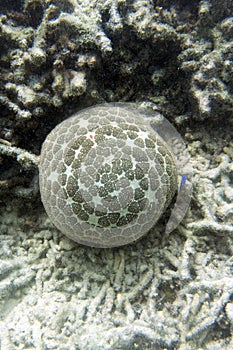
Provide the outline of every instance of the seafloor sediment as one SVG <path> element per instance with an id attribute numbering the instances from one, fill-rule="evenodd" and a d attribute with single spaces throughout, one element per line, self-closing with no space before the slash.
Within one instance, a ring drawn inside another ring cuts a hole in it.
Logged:
<path id="1" fill-rule="evenodd" d="M 175 125 L 187 144 L 194 170 L 194 192 L 189 212 L 182 224 L 172 233 L 164 236 L 162 223 L 136 244 L 116 249 L 98 249 L 83 247 L 69 240 L 56 230 L 45 214 L 38 189 L 38 171 L 22 158 L 17 159 L 3 152 L 0 157 L 0 336 L 2 349 L 67 349 L 71 350 L 124 349 L 233 349 L 233 268 L 232 264 L 233 242 L 233 142 L 233 41 L 233 4 L 231 0 L 177 1 L 122 0 L 89 1 L 67 0 L 19 0 L 15 1 L 0 1 L 0 106 L 0 142 L 8 146 L 19 147 L 39 156 L 41 145 L 49 131 L 59 122 L 77 110 L 97 103 L 117 101 L 141 101 L 154 105 Z"/>

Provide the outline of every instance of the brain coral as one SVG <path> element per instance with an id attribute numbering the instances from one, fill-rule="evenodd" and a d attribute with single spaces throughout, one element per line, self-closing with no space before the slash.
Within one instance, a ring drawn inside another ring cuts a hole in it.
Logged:
<path id="1" fill-rule="evenodd" d="M 190 186 L 188 186 L 188 172 L 182 159 L 187 157 L 179 139 L 178 134 L 168 121 L 159 114 L 147 112 L 146 108 L 139 108 L 136 104 L 124 103 L 98 105 L 79 112 L 56 126 L 43 142 L 40 165 L 40 189 L 43 203 L 48 215 L 57 228 L 70 238 L 82 244 L 95 247 L 114 247 L 124 245 L 139 239 L 153 227 L 170 203 L 177 190 L 181 172 L 181 189 L 186 181 L 185 187 L 188 191 L 181 190 L 177 202 L 182 209 L 182 214 L 178 213 L 176 204 L 167 226 L 168 231 L 174 229 L 183 217 L 189 203 Z"/>

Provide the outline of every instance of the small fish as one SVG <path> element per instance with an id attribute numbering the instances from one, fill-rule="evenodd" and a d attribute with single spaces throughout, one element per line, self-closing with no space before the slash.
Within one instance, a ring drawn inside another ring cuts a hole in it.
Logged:
<path id="1" fill-rule="evenodd" d="M 185 175 L 183 175 L 181 181 L 180 188 L 180 192 L 182 190 L 184 186 L 187 179 L 187 176 Z"/>

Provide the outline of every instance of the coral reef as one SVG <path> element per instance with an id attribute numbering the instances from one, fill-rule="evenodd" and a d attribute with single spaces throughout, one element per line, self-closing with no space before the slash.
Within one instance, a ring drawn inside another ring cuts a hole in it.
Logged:
<path id="1" fill-rule="evenodd" d="M 0 301 L 0 336 L 2 349 L 36 348 L 41 349 L 149 349 L 233 349 L 233 316 L 232 253 L 233 239 L 232 174 L 233 146 L 232 23 L 233 4 L 231 0 L 174 1 L 124 0 L 18 0 L 14 1 L 1 1 L 0 30 L 0 103 L 1 107 L 0 130 Z M 58 233 L 46 216 L 39 200 L 36 166 L 41 145 L 47 134 L 55 125 L 78 109 L 105 101 L 145 101 L 157 104 L 160 111 L 177 126 L 188 145 L 194 170 L 194 194 L 189 212 L 183 224 L 173 233 L 161 236 L 163 221 L 137 244 L 118 249 L 104 250 L 81 247 Z"/>
<path id="2" fill-rule="evenodd" d="M 232 80 L 233 74 L 233 66 L 232 62 L 233 58 L 232 49 L 233 17 L 229 17 L 220 22 L 213 28 L 205 28 L 207 40 L 200 43 L 203 26 L 201 18 L 197 33 L 196 40 L 193 41 L 192 45 L 184 43 L 187 49 L 183 50 L 179 57 L 182 62 L 181 69 L 186 73 L 191 74 L 190 90 L 189 92 L 191 101 L 195 112 L 194 117 L 198 119 L 204 119 L 210 117 L 215 118 L 215 116 L 227 118 L 232 116 L 233 106 L 233 96 L 232 98 L 233 88 Z M 201 12 L 202 6 L 199 11 Z"/>

